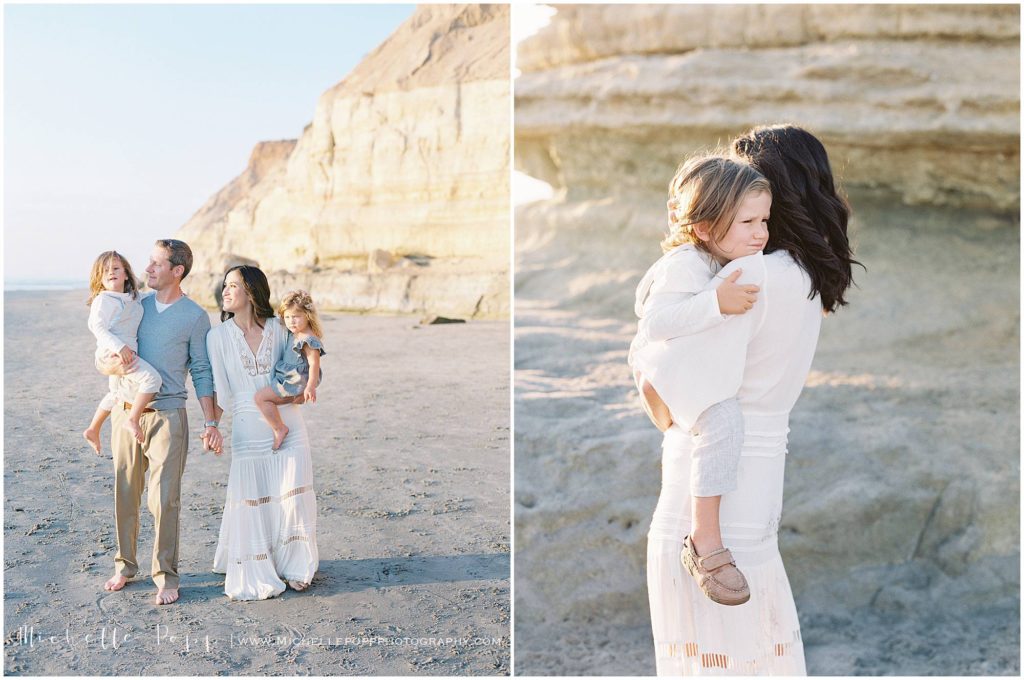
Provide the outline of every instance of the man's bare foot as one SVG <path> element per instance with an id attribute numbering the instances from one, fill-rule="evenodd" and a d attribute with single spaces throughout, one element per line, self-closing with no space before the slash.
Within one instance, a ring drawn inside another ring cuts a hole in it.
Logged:
<path id="1" fill-rule="evenodd" d="M 279 450 L 284 440 L 289 432 L 289 428 L 286 426 L 282 426 L 282 428 L 273 430 L 274 434 L 274 442 L 272 448 L 274 451 Z"/>
<path id="2" fill-rule="evenodd" d="M 297 591 L 304 591 L 310 584 L 295 580 L 288 580 L 287 583 L 288 586 Z"/>
<path id="3" fill-rule="evenodd" d="M 96 430 L 89 428 L 82 433 L 87 442 L 91 445 L 97 455 L 102 455 L 100 448 L 101 445 L 100 440 L 100 435 L 99 430 Z"/>
<path id="4" fill-rule="evenodd" d="M 179 597 L 178 589 L 159 589 L 154 599 L 154 604 L 161 605 L 170 604 L 176 602 Z"/>
<path id="5" fill-rule="evenodd" d="M 127 581 L 126 577 L 119 575 L 115 575 L 104 583 L 104 590 L 113 592 L 121 590 L 125 585 Z"/>
<path id="6" fill-rule="evenodd" d="M 144 442 L 143 432 L 138 422 L 130 419 L 124 423 L 124 427 L 130 431 L 133 437 L 138 443 L 143 444 Z"/>

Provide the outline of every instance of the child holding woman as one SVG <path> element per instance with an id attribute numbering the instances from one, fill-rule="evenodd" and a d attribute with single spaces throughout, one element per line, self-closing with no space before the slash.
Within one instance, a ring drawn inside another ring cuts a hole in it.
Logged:
<path id="1" fill-rule="evenodd" d="M 137 283 L 128 261 L 116 251 L 107 251 L 100 254 L 93 264 L 90 277 L 90 296 L 87 303 L 90 307 L 88 326 L 98 342 L 95 357 L 98 369 L 102 358 L 116 354 L 127 367 L 138 354 L 137 331 L 143 315 L 143 309 L 138 297 Z M 163 382 L 157 370 L 139 357 L 134 367 L 122 376 L 109 376 L 109 392 L 101 401 L 88 428 L 82 434 L 99 456 L 100 452 L 100 429 L 114 407 L 129 407 L 127 402 L 117 403 L 119 394 L 135 392 L 130 408 L 130 414 L 125 426 L 139 443 L 144 443 L 139 420 Z"/>
<path id="2" fill-rule="evenodd" d="M 320 357 L 325 354 L 321 340 L 322 327 L 312 299 L 308 292 L 301 290 L 286 293 L 277 310 L 289 332 L 284 355 L 275 367 L 275 374 L 271 385 L 258 391 L 255 395 L 255 403 L 274 432 L 273 450 L 278 451 L 289 431 L 279 414 L 278 405 L 291 403 L 316 402 L 316 390 L 322 379 Z"/>
<path id="3" fill-rule="evenodd" d="M 647 272 L 637 287 L 636 312 L 640 318 L 637 334 L 630 347 L 629 358 L 645 410 L 658 428 L 665 432 L 675 421 L 684 426 L 695 440 L 691 484 L 693 532 L 684 539 L 681 560 L 707 597 L 720 604 L 739 605 L 750 599 L 749 586 L 722 542 L 719 523 L 720 496 L 736 489 L 739 461 L 744 439 L 743 416 L 736 398 L 735 369 L 728 378 L 708 359 L 724 336 L 702 333 L 723 323 L 731 315 L 743 314 L 753 306 L 760 287 L 738 281 L 743 269 L 736 269 L 726 277 L 719 275 L 723 267 L 735 259 L 760 254 L 767 242 L 771 195 L 768 181 L 748 164 L 718 154 L 691 158 L 679 168 L 670 185 L 669 214 L 670 233 L 661 245 L 665 253 Z"/>

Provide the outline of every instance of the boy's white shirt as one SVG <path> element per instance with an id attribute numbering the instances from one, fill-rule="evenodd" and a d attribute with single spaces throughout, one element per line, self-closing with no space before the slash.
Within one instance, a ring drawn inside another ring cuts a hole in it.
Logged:
<path id="1" fill-rule="evenodd" d="M 637 287 L 635 311 L 639 319 L 637 337 L 631 347 L 631 354 L 651 341 L 667 340 L 673 337 L 700 332 L 725 320 L 727 316 L 720 312 L 716 290 L 703 290 L 722 267 L 710 255 L 687 243 L 670 251 L 651 266 Z"/>
<path id="2" fill-rule="evenodd" d="M 736 395 L 741 385 L 744 367 L 741 361 L 716 361 L 717 357 L 744 357 L 750 329 L 733 332 L 734 320 L 745 315 L 722 315 L 718 306 L 716 288 L 738 268 L 744 270 L 737 283 L 762 285 L 765 278 L 763 255 L 759 253 L 732 261 L 715 274 L 713 261 L 693 246 L 680 246 L 664 256 L 650 268 L 638 287 L 636 309 L 641 317 L 637 335 L 630 349 L 629 364 L 651 384 L 669 409 L 674 421 L 689 430 L 707 407 Z M 763 287 L 756 304 L 767 305 Z"/>

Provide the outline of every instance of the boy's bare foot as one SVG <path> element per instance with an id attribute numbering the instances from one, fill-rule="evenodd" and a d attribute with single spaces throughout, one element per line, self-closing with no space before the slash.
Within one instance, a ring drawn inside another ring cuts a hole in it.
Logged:
<path id="1" fill-rule="evenodd" d="M 154 599 L 154 604 L 161 605 L 170 604 L 176 602 L 179 597 L 178 589 L 159 589 Z"/>
<path id="2" fill-rule="evenodd" d="M 124 587 L 127 581 L 126 577 L 119 575 L 115 575 L 104 583 L 104 590 L 109 591 L 119 591 Z"/>
<path id="3" fill-rule="evenodd" d="M 304 591 L 310 584 L 295 580 L 288 580 L 287 583 L 288 586 L 297 591 Z"/>
<path id="4" fill-rule="evenodd" d="M 133 437 L 138 443 L 143 444 L 144 440 L 142 430 L 138 422 L 130 419 L 125 422 L 124 427 L 130 431 Z"/>
<path id="5" fill-rule="evenodd" d="M 289 428 L 286 426 L 282 426 L 282 429 L 273 429 L 274 435 L 274 441 L 272 447 L 274 451 L 279 450 L 284 440 L 289 432 Z"/>
<path id="6" fill-rule="evenodd" d="M 82 433 L 87 442 L 91 445 L 97 455 L 101 455 L 100 445 L 100 431 L 89 428 Z"/>

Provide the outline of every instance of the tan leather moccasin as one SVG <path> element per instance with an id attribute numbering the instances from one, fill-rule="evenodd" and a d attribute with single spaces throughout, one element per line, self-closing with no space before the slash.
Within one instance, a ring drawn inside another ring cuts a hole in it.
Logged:
<path id="1" fill-rule="evenodd" d="M 698 556 L 688 535 L 683 540 L 683 548 L 680 556 L 681 562 L 708 598 L 717 603 L 730 606 L 743 604 L 750 599 L 750 590 L 746 579 L 736 566 L 730 551 L 725 548 L 718 549 L 704 556 Z"/>

